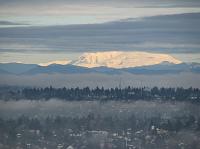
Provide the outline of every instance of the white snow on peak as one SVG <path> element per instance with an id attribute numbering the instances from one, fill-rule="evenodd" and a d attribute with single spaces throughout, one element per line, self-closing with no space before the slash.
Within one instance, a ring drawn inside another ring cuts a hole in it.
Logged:
<path id="1" fill-rule="evenodd" d="M 70 63 L 72 61 L 68 60 L 55 60 L 57 61 L 53 61 L 45 63 L 41 63 L 38 65 L 43 66 L 47 66 L 53 64 L 66 65 Z"/>
<path id="2" fill-rule="evenodd" d="M 167 54 L 154 53 L 144 52 L 135 52 L 115 51 L 109 51 L 107 52 L 101 52 L 89 53 L 85 53 L 81 56 L 80 56 L 78 60 L 73 63 L 73 65 L 81 66 L 90 68 L 103 66 L 113 68 L 125 68 L 132 67 L 145 66 L 159 64 L 163 62 L 167 62 L 177 64 L 182 63 L 181 61 Z"/>

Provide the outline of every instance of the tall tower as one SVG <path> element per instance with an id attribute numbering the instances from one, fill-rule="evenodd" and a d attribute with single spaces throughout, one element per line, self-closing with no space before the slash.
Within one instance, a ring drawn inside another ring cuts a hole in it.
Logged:
<path id="1" fill-rule="evenodd" d="M 119 89 L 121 89 L 121 78 L 120 76 L 119 85 Z"/>

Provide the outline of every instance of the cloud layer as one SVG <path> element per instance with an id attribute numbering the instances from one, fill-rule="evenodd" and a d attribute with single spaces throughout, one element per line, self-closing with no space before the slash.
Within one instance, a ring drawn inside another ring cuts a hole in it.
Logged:
<path id="1" fill-rule="evenodd" d="M 78 5 L 100 5 L 100 4 L 116 6 L 131 6 L 129 5 L 144 7 L 151 6 L 160 6 L 167 7 L 183 6 L 187 7 L 200 6 L 200 3 L 196 0 L 189 0 L 191 1 L 185 0 L 164 0 L 166 1 L 160 0 L 122 0 L 124 1 L 118 0 L 100 0 L 102 1 L 96 0 L 75 0 L 77 1 L 71 0 L 56 0 L 58 1 L 50 0 L 28 0 L 30 1 L 24 0 L 0 0 L 0 4 L 5 6 L 6 5 L 46 5 L 60 4 L 65 5 L 75 4 Z"/>
<path id="2" fill-rule="evenodd" d="M 0 0 L 0 20 L 9 21 L 16 21 L 24 24 L 41 25 L 53 25 L 60 24 L 58 25 L 71 24 L 80 24 L 95 23 L 99 23 L 121 19 L 128 18 L 137 18 L 139 17 L 169 14 L 200 12 L 200 3 L 196 0 L 164 0 L 166 1 L 160 0 L 106 0 L 78 0 L 74 1 L 70 0 L 59 0 L 55 1 L 51 0 L 6 0 Z"/>
<path id="3" fill-rule="evenodd" d="M 24 27 L 0 28 L 0 54 L 4 55 L 1 59 L 2 62 L 8 60 L 9 55 L 14 61 L 21 54 L 29 54 L 33 56 L 32 60 L 29 59 L 30 63 L 37 60 L 33 57 L 43 54 L 53 54 L 55 58 L 57 54 L 62 55 L 69 53 L 78 53 L 100 51 L 120 50 L 131 51 L 144 51 L 168 53 L 172 54 L 179 53 L 179 54 L 190 53 L 199 54 L 200 50 L 200 28 L 199 30 L 200 22 L 200 13 L 189 13 L 187 14 L 167 15 L 143 18 L 139 19 L 129 19 L 99 24 L 75 25 L 62 26 Z M 55 59 L 47 59 L 43 61 L 38 60 L 39 63 L 53 60 Z M 60 57 L 58 59 L 62 59 L 65 57 Z M 22 57 L 20 61 L 24 61 Z"/>

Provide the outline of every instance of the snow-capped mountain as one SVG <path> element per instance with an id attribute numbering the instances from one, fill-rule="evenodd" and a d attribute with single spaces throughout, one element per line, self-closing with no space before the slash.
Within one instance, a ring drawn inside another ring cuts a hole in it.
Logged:
<path id="1" fill-rule="evenodd" d="M 78 60 L 73 63 L 73 65 L 91 68 L 96 67 L 100 67 L 102 66 L 112 68 L 124 68 L 135 67 L 152 65 L 159 64 L 163 62 L 167 62 L 175 64 L 177 64 L 181 63 L 181 61 L 169 55 L 165 54 L 156 53 L 140 52 L 134 52 L 110 51 L 108 52 L 101 52 L 89 53 L 85 53 L 81 56 L 80 56 Z"/>
<path id="2" fill-rule="evenodd" d="M 12 63 L 4 64 L 0 64 L 0 74 L 22 74 L 26 75 L 35 74 L 54 74 L 52 73 L 61 74 L 70 74 L 74 73 L 78 74 L 87 73 L 120 74 L 122 73 L 141 74 L 159 74 L 178 73 L 183 72 L 200 73 L 200 65 L 193 63 L 191 64 L 183 63 L 179 60 L 169 55 L 165 54 L 154 53 L 142 52 L 132 52 L 112 51 L 107 52 L 85 53 L 76 60 L 71 62 L 70 60 L 54 61 L 37 65 L 35 64 Z"/>
<path id="3" fill-rule="evenodd" d="M 86 53 L 82 54 L 78 59 L 73 61 L 69 60 L 58 60 L 45 63 L 41 63 L 38 65 L 43 66 L 48 66 L 54 64 L 65 65 L 69 64 L 77 66 L 85 67 L 90 68 L 99 67 L 118 68 L 126 68 L 133 67 L 146 66 L 158 64 L 163 63 L 179 64 L 181 61 L 169 55 L 165 54 L 156 53 L 142 52 L 134 52 L 116 51 L 107 51 L 109 52 L 104 52 Z"/>

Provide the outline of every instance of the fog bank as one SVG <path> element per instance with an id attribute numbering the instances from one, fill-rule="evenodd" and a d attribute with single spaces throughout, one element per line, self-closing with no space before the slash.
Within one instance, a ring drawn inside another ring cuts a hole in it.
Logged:
<path id="1" fill-rule="evenodd" d="M 107 116 L 118 116 L 119 118 L 128 117 L 134 114 L 138 118 L 145 118 L 149 117 L 160 116 L 165 119 L 178 116 L 185 116 L 189 115 L 200 116 L 200 111 L 199 106 L 189 103 L 179 102 L 173 103 L 169 102 L 147 101 L 124 102 L 116 101 L 109 101 L 104 103 L 96 101 L 73 101 L 71 102 L 52 99 L 48 101 L 32 101 L 28 100 L 12 101 L 0 101 L 0 118 L 16 118 L 23 115 L 26 116 L 36 117 L 40 118 L 44 118 L 48 116 L 55 116 L 74 117 L 78 117 L 87 116 L 90 112 L 96 115 Z"/>
<path id="2" fill-rule="evenodd" d="M 181 87 L 190 88 L 188 87 L 200 88 L 200 74 L 190 73 L 168 74 L 164 74 L 156 75 L 150 74 L 144 75 L 138 74 L 130 74 L 128 73 L 111 75 L 107 74 L 93 73 L 88 73 L 86 74 L 50 74 L 28 75 L 0 75 L 0 85 L 9 85 L 26 86 L 47 87 L 45 86 L 61 87 L 65 86 L 66 87 L 83 87 L 88 86 L 91 88 L 93 88 L 97 86 L 102 86 L 105 88 L 107 88 L 119 86 L 120 80 L 121 78 L 121 87 L 131 86 L 135 87 L 142 86 L 154 87 L 152 86 L 165 87 Z"/>

